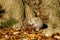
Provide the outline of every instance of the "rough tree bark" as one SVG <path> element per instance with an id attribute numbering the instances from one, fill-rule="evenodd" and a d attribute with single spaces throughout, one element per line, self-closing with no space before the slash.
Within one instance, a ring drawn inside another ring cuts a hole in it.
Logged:
<path id="1" fill-rule="evenodd" d="M 59 1 L 59 19 L 60 17 L 60 0 Z"/>
<path id="2" fill-rule="evenodd" d="M 5 9 L 5 12 L 2 18 L 0 18 L 1 20 L 5 21 L 5 18 L 6 20 L 9 20 L 9 19 L 13 18 L 19 21 L 18 23 L 16 23 L 17 25 L 14 25 L 13 28 L 20 28 L 21 27 L 21 23 L 23 19 L 23 14 L 24 14 L 24 8 L 23 8 L 23 3 L 22 0 L 0 0 L 0 3 L 2 6 L 3 9 Z M 2 19 L 3 18 L 3 19 Z"/>
<path id="3" fill-rule="evenodd" d="M 26 18 L 30 18 L 35 17 L 35 14 L 32 7 L 26 3 L 25 4 L 25 12 Z"/>
<path id="4" fill-rule="evenodd" d="M 42 31 L 46 34 L 44 35 L 48 35 L 47 36 L 52 34 L 56 32 L 60 32 L 60 21 L 58 16 L 59 14 L 58 15 L 59 5 L 59 1 L 57 0 L 42 0 L 42 13 L 44 16 L 48 16 L 48 18 L 49 18 L 47 23 L 46 23 L 48 26 L 48 28 Z"/>

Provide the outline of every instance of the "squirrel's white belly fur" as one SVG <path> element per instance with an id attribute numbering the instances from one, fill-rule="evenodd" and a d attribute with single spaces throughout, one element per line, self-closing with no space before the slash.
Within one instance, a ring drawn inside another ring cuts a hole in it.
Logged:
<path id="1" fill-rule="evenodd" d="M 28 20 L 28 24 L 33 25 L 36 29 L 36 31 L 40 31 L 38 30 L 43 26 L 43 22 L 39 17 L 35 17 L 33 18 L 29 18 Z"/>

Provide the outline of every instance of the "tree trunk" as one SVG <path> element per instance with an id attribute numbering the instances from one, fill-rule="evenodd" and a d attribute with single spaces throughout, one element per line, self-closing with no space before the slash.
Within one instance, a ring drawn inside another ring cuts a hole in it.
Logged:
<path id="1" fill-rule="evenodd" d="M 42 0 L 42 5 L 41 3 L 42 7 L 42 12 L 43 16 L 48 16 L 48 18 L 49 18 L 47 23 L 46 23 L 48 27 L 48 28 L 44 30 L 42 31 L 46 34 L 44 35 L 48 35 L 47 36 L 52 34 L 56 32 L 60 32 L 60 21 L 58 16 L 59 14 L 58 15 L 59 5 L 59 1 L 57 0 Z"/>
<path id="2" fill-rule="evenodd" d="M 16 28 L 20 28 L 21 27 L 21 23 L 23 19 L 23 16 L 24 16 L 24 7 L 23 7 L 23 3 L 22 0 L 0 0 L 0 3 L 1 4 L 3 9 L 5 9 L 5 12 L 4 14 L 3 17 L 1 18 L 0 19 L 5 20 L 5 19 L 8 20 L 12 18 L 18 20 L 19 22 L 18 22 L 19 24 L 18 24 L 19 26 L 17 26 L 17 27 L 15 25 L 12 27 L 15 28 L 16 27 Z M 3 19 L 2 18 L 3 18 Z"/>

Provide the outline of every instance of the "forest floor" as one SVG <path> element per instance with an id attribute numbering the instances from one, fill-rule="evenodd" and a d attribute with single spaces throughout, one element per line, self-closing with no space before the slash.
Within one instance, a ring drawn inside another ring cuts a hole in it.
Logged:
<path id="1" fill-rule="evenodd" d="M 45 36 L 44 33 L 43 34 L 41 29 L 39 32 L 33 31 L 32 33 L 32 31 L 28 29 L 27 31 L 27 29 L 23 30 L 25 29 L 15 30 L 16 29 L 13 30 L 9 28 L 2 28 L 4 29 L 0 29 L 0 40 L 60 40 L 60 33 L 55 33 L 50 36 Z M 31 31 L 31 32 L 30 33 L 30 31 Z"/>

